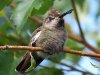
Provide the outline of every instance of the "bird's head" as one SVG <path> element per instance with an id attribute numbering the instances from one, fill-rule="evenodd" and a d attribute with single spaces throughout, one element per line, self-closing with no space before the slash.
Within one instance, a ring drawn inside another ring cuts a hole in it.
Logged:
<path id="1" fill-rule="evenodd" d="M 45 16 L 43 21 L 43 25 L 46 27 L 47 27 L 51 28 L 49 27 L 53 28 L 61 26 L 65 25 L 64 24 L 64 22 L 63 17 L 68 14 L 69 14 L 74 10 L 72 9 L 62 14 L 58 11 L 54 9 L 52 9 L 48 11 Z"/>

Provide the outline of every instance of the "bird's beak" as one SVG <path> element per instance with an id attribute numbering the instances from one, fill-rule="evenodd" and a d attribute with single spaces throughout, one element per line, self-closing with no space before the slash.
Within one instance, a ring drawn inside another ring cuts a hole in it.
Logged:
<path id="1" fill-rule="evenodd" d="M 66 12 L 60 15 L 59 18 L 62 18 L 66 15 L 71 13 L 74 9 L 71 9 Z"/>

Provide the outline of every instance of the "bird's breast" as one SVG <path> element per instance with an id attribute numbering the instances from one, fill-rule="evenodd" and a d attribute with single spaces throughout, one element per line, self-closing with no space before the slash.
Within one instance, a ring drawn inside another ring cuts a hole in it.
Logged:
<path id="1" fill-rule="evenodd" d="M 61 46 L 63 45 L 65 41 L 64 37 L 65 39 L 64 35 L 66 34 L 64 32 L 56 31 L 44 30 L 46 31 L 42 31 L 40 36 L 39 36 L 37 41 L 36 42 L 36 46 L 37 46 L 47 49 L 51 49 L 55 48 L 55 51 L 57 49 L 58 50 L 63 47 Z"/>
<path id="2" fill-rule="evenodd" d="M 48 54 L 49 53 L 52 54 L 62 51 L 65 40 L 66 36 L 65 38 L 65 33 L 62 31 L 58 31 L 44 30 L 46 31 L 42 31 L 40 35 L 36 41 L 36 46 L 38 47 L 42 47 L 44 50 L 44 52 L 43 51 L 40 51 L 36 53 L 42 57 L 44 57 L 48 55 Z M 47 53 L 45 53 L 45 51 L 49 52 Z"/>

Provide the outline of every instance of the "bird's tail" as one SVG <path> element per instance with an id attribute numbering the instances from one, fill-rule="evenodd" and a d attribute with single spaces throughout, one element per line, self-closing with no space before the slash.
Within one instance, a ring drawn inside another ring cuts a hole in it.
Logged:
<path id="1" fill-rule="evenodd" d="M 22 74 L 25 74 L 26 70 L 31 66 L 31 62 L 32 56 L 34 57 L 36 64 L 34 68 L 36 68 L 43 60 L 43 58 L 38 57 L 38 56 L 35 52 L 29 53 L 31 52 L 27 52 L 21 61 L 16 68 L 17 71 Z M 32 54 L 32 55 L 31 56 L 31 54 Z"/>
<path id="2" fill-rule="evenodd" d="M 34 58 L 36 63 L 35 67 L 36 67 L 45 59 L 40 57 L 39 57 L 36 52 L 33 52 L 31 53 Z"/>

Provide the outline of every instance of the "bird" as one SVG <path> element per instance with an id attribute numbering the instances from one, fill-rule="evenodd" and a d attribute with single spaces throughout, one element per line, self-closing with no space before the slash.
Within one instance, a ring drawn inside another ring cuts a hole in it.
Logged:
<path id="1" fill-rule="evenodd" d="M 63 47 L 65 42 L 67 38 L 67 32 L 65 27 L 65 23 L 63 17 L 68 14 L 69 14 L 74 10 L 72 9 L 62 14 L 57 10 L 55 9 L 50 9 L 45 15 L 43 21 L 42 26 L 41 26 L 35 30 L 32 34 L 31 40 L 30 41 L 29 46 L 36 47 L 40 47 L 44 50 L 42 51 L 38 51 L 28 52 L 30 51 L 26 52 L 26 53 L 21 61 L 16 68 L 16 69 L 19 73 L 24 74 L 26 71 L 31 65 L 32 58 L 34 58 L 34 59 L 36 63 L 35 67 L 32 69 L 34 69 L 46 58 L 53 55 L 54 54 L 58 53 L 63 51 Z"/>

